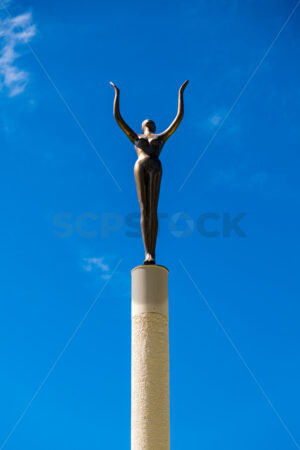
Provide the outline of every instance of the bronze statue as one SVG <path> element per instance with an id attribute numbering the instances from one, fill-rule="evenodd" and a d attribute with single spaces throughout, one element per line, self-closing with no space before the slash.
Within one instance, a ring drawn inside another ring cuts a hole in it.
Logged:
<path id="1" fill-rule="evenodd" d="M 134 144 L 138 158 L 134 167 L 134 173 L 138 197 L 141 213 L 141 228 L 145 251 L 145 259 L 144 264 L 155 264 L 155 253 L 158 225 L 157 211 L 162 173 L 162 167 L 159 158 L 160 153 L 166 141 L 177 129 L 183 117 L 184 110 L 183 95 L 184 90 L 188 83 L 188 79 L 182 85 L 179 90 L 178 99 L 178 109 L 176 117 L 168 128 L 163 132 L 159 134 L 155 134 L 156 128 L 155 124 L 152 120 L 147 119 L 142 122 L 142 128 L 143 134 L 136 134 L 126 123 L 121 116 L 119 106 L 119 98 L 120 94 L 119 90 L 115 84 L 110 82 L 115 91 L 114 106 L 114 116 L 118 124 L 133 144 Z"/>

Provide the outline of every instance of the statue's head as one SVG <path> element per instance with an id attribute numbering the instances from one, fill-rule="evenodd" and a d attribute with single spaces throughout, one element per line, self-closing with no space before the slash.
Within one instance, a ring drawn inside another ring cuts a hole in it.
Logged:
<path id="1" fill-rule="evenodd" d="M 154 121 L 150 120 L 151 119 L 147 119 L 142 122 L 142 129 L 145 134 L 145 132 L 147 128 L 150 132 L 155 133 L 156 129 L 156 125 L 155 125 Z"/>

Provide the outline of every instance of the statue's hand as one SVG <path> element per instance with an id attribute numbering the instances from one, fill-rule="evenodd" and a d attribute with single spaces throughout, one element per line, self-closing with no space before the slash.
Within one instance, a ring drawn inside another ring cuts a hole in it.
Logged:
<path id="1" fill-rule="evenodd" d="M 119 91 L 118 87 L 112 82 L 110 82 L 110 84 L 115 90 L 117 93 Z"/>
<path id="2" fill-rule="evenodd" d="M 181 85 L 180 90 L 182 93 L 188 84 L 190 82 L 188 81 L 190 80 L 187 80 Z"/>

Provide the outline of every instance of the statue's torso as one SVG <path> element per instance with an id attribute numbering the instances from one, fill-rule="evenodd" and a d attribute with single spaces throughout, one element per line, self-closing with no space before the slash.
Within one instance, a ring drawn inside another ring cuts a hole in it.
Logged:
<path id="1" fill-rule="evenodd" d="M 150 137 L 146 137 L 143 135 L 138 135 L 139 139 L 138 140 L 135 144 L 135 148 L 138 156 L 138 159 L 151 158 L 158 159 L 159 156 L 163 146 L 163 144 L 162 140 L 154 135 Z"/>

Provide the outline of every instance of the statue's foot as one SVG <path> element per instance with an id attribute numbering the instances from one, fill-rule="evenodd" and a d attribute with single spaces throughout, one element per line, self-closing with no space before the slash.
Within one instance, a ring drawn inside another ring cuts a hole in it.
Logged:
<path id="1" fill-rule="evenodd" d="M 153 264 L 151 265 L 155 264 L 155 257 L 154 257 L 148 253 L 147 252 L 146 257 L 144 263 L 144 265 L 149 265 Z"/>

